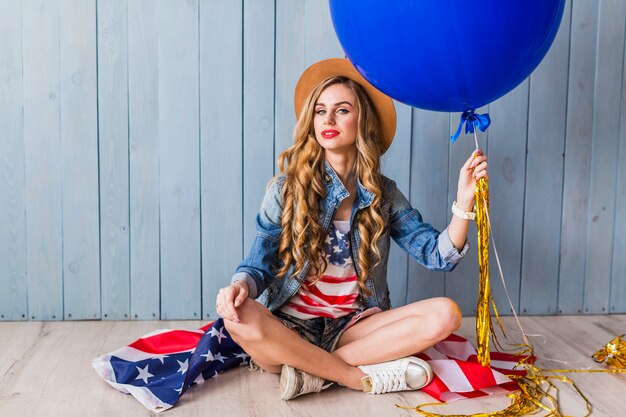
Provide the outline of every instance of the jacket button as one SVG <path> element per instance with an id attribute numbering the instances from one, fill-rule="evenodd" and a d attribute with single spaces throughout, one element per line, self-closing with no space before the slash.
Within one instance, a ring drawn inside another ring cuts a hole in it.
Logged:
<path id="1" fill-rule="evenodd" d="M 326 182 L 326 183 L 330 183 L 331 181 L 331 179 L 329 175 L 327 173 L 324 178 Z"/>

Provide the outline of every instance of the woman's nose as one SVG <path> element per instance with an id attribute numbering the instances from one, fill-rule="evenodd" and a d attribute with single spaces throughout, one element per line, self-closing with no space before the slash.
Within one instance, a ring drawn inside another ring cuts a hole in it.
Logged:
<path id="1" fill-rule="evenodd" d="M 324 124 L 329 125 L 333 125 L 334 123 L 334 117 L 333 119 L 332 115 L 327 115 L 325 121 L 324 119 Z"/>

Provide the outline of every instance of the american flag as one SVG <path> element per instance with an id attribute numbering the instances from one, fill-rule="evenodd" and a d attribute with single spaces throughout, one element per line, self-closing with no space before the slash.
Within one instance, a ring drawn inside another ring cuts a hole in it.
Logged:
<path id="1" fill-rule="evenodd" d="M 225 328 L 221 318 L 197 330 L 159 330 L 146 335 L 127 346 L 93 360 L 92 364 L 100 376 L 115 389 L 133 396 L 151 411 L 158 413 L 173 407 L 176 402 L 191 386 L 221 373 L 228 369 L 247 364 L 250 358 L 232 339 Z M 418 355 L 429 362 L 436 377 L 423 391 L 438 400 L 448 402 L 465 398 L 472 398 L 517 390 L 517 384 L 505 375 L 524 373 L 515 369 L 519 358 L 514 355 L 497 352 L 491 352 L 492 367 L 483 367 L 477 362 L 475 350 L 467 340 L 457 335 L 453 335 Z"/>
<path id="2" fill-rule="evenodd" d="M 93 360 L 92 364 L 100 376 L 114 388 L 122 392 L 131 394 L 147 408 L 152 411 L 158 413 L 171 408 L 190 386 L 203 381 L 234 367 L 247 364 L 250 358 L 232 339 L 225 328 L 221 318 L 195 331 L 163 329 L 147 334 L 129 345 Z"/>
<path id="3" fill-rule="evenodd" d="M 476 349 L 464 338 L 453 333 L 445 340 L 417 355 L 428 362 L 433 370 L 434 378 L 430 384 L 421 390 L 440 401 L 450 402 L 466 398 L 475 398 L 500 393 L 509 393 L 518 389 L 517 383 L 505 375 L 525 375 L 525 370 L 521 367 L 516 367 L 521 358 L 527 363 L 533 363 L 535 358 L 499 352 L 491 352 L 491 367 L 484 367 L 478 362 Z"/>

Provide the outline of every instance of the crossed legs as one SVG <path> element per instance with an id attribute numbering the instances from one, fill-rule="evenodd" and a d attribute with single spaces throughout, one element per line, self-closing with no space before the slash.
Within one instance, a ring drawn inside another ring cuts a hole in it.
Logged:
<path id="1" fill-rule="evenodd" d="M 432 298 L 380 313 L 364 318 L 345 331 L 339 340 L 335 351 L 329 353 L 301 338 L 298 333 L 287 328 L 265 307 L 251 299 L 246 299 L 238 309 L 240 323 L 224 319 L 226 328 L 236 342 L 253 358 L 256 363 L 268 372 L 280 373 L 283 363 L 324 379 L 334 381 L 353 389 L 361 390 L 361 379 L 365 374 L 356 366 L 373 364 L 405 357 L 422 351 L 444 339 L 461 325 L 461 316 L 459 308 L 452 300 L 445 298 Z"/>

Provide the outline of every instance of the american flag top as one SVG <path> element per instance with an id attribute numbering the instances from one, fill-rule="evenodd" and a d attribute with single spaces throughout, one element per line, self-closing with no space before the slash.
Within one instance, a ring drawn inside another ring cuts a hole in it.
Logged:
<path id="1" fill-rule="evenodd" d="M 129 345 L 95 359 L 91 362 L 99 375 L 114 388 L 124 393 L 131 394 L 149 410 L 158 413 L 173 407 L 176 402 L 191 386 L 232 368 L 247 364 L 250 358 L 232 339 L 225 328 L 221 318 L 197 330 L 158 330 L 142 337 Z M 435 375 L 434 380 L 421 390 L 438 400 L 448 402 L 466 398 L 474 398 L 499 393 L 506 393 L 517 390 L 517 384 L 505 375 L 524 374 L 524 370 L 514 370 L 519 358 L 515 355 L 492 352 L 491 367 L 483 367 L 477 362 L 476 351 L 465 338 L 452 334 L 447 339 L 418 355 L 429 362 Z M 276 392 L 277 402 L 280 395 Z"/>

